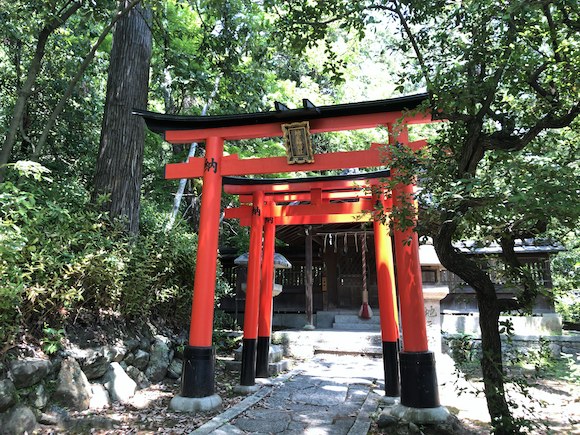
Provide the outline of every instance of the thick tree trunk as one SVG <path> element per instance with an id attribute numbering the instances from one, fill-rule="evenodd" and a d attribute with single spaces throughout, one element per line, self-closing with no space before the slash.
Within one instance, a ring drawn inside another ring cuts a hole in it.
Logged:
<path id="1" fill-rule="evenodd" d="M 488 274 L 481 269 L 478 264 L 456 251 L 452 244 L 452 238 L 457 226 L 452 215 L 447 215 L 434 238 L 434 247 L 443 266 L 448 270 L 459 276 L 475 290 L 479 309 L 482 344 L 482 354 L 481 365 L 484 384 L 484 388 L 488 409 L 496 435 L 506 435 L 516 433 L 516 426 L 505 397 L 503 364 L 502 363 L 502 350 L 499 329 L 499 318 L 500 310 L 495 287 Z"/>
<path id="2" fill-rule="evenodd" d="M 117 23 L 114 32 L 107 86 L 107 93 L 93 193 L 93 201 L 104 195 L 103 208 L 109 212 L 111 218 L 125 218 L 128 231 L 133 234 L 138 233 L 139 227 L 140 193 L 142 178 L 142 168 L 145 133 L 143 119 L 132 115 L 132 109 L 146 109 L 152 41 L 151 31 L 148 22 L 151 14 L 139 4 Z"/>
<path id="3" fill-rule="evenodd" d="M 479 319 L 482 343 L 482 354 L 481 365 L 484 384 L 484 390 L 488 408 L 496 435 L 508 435 L 518 432 L 505 397 L 503 364 L 502 359 L 502 350 L 499 329 L 499 317 L 500 313 L 497 296 L 493 286 L 483 291 L 476 289 L 480 318 Z"/>

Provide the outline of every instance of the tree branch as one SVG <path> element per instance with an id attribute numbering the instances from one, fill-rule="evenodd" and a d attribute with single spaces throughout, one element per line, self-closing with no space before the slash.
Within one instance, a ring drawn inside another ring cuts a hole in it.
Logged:
<path id="1" fill-rule="evenodd" d="M 37 41 L 34 55 L 30 63 L 26 79 L 19 92 L 18 98 L 15 104 L 12 117 L 0 154 L 0 183 L 3 182 L 6 171 L 6 167 L 16 140 L 17 133 L 21 124 L 26 104 L 32 93 L 32 89 L 39 73 L 41 68 L 42 60 L 45 54 L 46 44 L 50 35 L 61 25 L 65 22 L 81 7 L 82 3 L 74 1 L 67 4 L 68 9 L 63 8 L 62 13 L 52 18 L 39 33 Z"/>
<path id="2" fill-rule="evenodd" d="M 483 120 L 485 115 L 488 111 L 496 95 L 499 84 L 509 60 L 513 51 L 512 44 L 515 40 L 516 32 L 515 26 L 511 18 L 508 23 L 508 31 L 504 45 L 505 49 L 499 59 L 498 58 L 500 65 L 494 74 L 490 84 L 490 87 L 486 96 L 485 97 L 481 107 L 476 116 L 479 121 Z"/>
<path id="3" fill-rule="evenodd" d="M 580 113 L 580 102 L 571 108 L 569 112 L 559 117 L 553 117 L 551 113 L 547 114 L 525 133 L 521 136 L 506 135 L 503 131 L 497 132 L 486 136 L 483 140 L 483 146 L 485 150 L 496 150 L 517 151 L 522 149 L 526 146 L 543 131 L 549 129 L 555 129 L 567 127 L 571 124 Z"/>
<path id="4" fill-rule="evenodd" d="M 567 26 L 576 31 L 580 31 L 580 22 L 571 20 L 569 11 L 565 9 L 565 5 L 559 3 L 555 6 L 560 10 L 560 12 L 562 15 L 562 20 Z M 574 12 L 578 13 L 578 9 Z"/>
<path id="5" fill-rule="evenodd" d="M 420 66 L 423 76 L 425 79 L 430 99 L 432 98 L 433 86 L 429 75 L 429 71 L 424 58 L 415 37 L 414 36 L 407 21 L 402 12 L 397 1 L 393 0 L 392 3 L 394 5 L 393 9 L 389 9 L 397 15 L 403 27 L 412 46 Z"/>
<path id="6" fill-rule="evenodd" d="M 562 60 L 559 49 L 559 44 L 557 36 L 557 33 L 553 19 L 550 9 L 550 3 L 544 4 L 542 9 L 547 20 L 552 48 L 554 54 L 554 58 L 557 62 L 561 62 Z"/>
<path id="7" fill-rule="evenodd" d="M 487 273 L 483 271 L 477 263 L 467 258 L 462 254 L 453 246 L 452 241 L 458 226 L 458 218 L 457 213 L 448 212 L 444 212 L 442 222 L 437 233 L 433 235 L 433 244 L 439 259 L 444 267 L 458 276 L 473 287 L 476 292 L 480 293 L 483 297 L 492 299 L 496 298 L 494 285 Z"/>
<path id="8" fill-rule="evenodd" d="M 527 83 L 541 96 L 549 100 L 550 93 L 541 86 L 538 81 L 540 75 L 546 70 L 548 66 L 547 62 L 545 62 L 536 69 L 528 78 Z"/>
<path id="9" fill-rule="evenodd" d="M 142 0 L 132 0 L 130 3 L 117 13 L 111 21 L 102 31 L 99 37 L 89 52 L 85 57 L 74 77 L 70 80 L 66 90 L 51 113 L 47 121 L 33 152 L 32 159 L 34 161 L 38 160 L 49 134 L 57 119 L 71 95 L 74 89 L 84 74 L 94 57 L 97 50 L 110 32 L 114 25 Z"/>
<path id="10" fill-rule="evenodd" d="M 506 310 L 521 309 L 529 308 L 537 296 L 538 294 L 538 289 L 536 284 L 527 273 L 523 265 L 520 261 L 515 252 L 515 237 L 511 234 L 506 234 L 501 237 L 499 241 L 502 248 L 502 256 L 512 273 L 518 280 L 522 287 L 521 291 L 518 295 L 516 301 L 511 301 L 511 303 Z"/>

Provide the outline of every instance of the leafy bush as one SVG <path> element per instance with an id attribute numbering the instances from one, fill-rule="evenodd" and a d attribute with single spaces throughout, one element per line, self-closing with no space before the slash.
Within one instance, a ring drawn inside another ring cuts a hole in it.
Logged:
<path id="1" fill-rule="evenodd" d="M 554 285 L 555 302 L 557 312 L 562 316 L 563 321 L 574 323 L 580 323 L 580 285 L 580 239 L 576 234 L 571 248 L 565 252 L 561 252 L 556 256 L 552 258 L 551 266 Z"/>
<path id="2" fill-rule="evenodd" d="M 169 234 L 164 231 L 165 216 L 155 212 L 155 205 L 144 203 L 142 208 L 144 217 L 141 234 L 134 238 L 124 233 L 119 223 L 110 221 L 108 217 L 90 204 L 85 190 L 67 180 L 66 184 L 48 179 L 40 168 L 31 175 L 21 170 L 19 183 L 6 182 L 0 185 L 0 200 L 3 205 L 0 214 L 0 342 L 10 342 L 21 325 L 41 336 L 43 328 L 52 327 L 76 316 L 81 311 L 87 313 L 113 312 L 129 319 L 144 321 L 150 318 L 164 318 L 172 322 L 189 322 L 197 245 L 197 235 L 178 225 Z M 218 296 L 230 290 L 219 273 L 216 287 Z"/>

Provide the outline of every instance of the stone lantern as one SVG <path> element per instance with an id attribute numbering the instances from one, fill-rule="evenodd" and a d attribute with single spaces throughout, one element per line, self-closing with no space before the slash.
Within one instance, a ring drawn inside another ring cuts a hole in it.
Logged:
<path id="1" fill-rule="evenodd" d="M 290 262 L 282 255 L 278 253 L 274 253 L 274 269 L 290 269 L 292 266 Z M 234 260 L 234 264 L 248 268 L 247 267 L 249 259 L 249 253 L 244 253 L 238 257 Z M 273 285 L 273 297 L 279 295 L 282 291 L 282 285 L 274 282 Z M 241 285 L 241 289 L 245 292 L 246 288 L 246 284 L 244 281 Z"/>

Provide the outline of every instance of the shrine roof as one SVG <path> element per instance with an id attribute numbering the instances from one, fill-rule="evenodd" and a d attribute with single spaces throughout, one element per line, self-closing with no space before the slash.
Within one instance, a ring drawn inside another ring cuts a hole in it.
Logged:
<path id="1" fill-rule="evenodd" d="M 315 106 L 307 100 L 303 100 L 304 108 L 290 109 L 279 103 L 275 104 L 278 110 L 272 111 L 240 114 L 205 116 L 191 116 L 163 114 L 144 110 L 133 109 L 133 114 L 143 117 L 149 129 L 154 132 L 161 133 L 168 131 L 209 129 L 217 128 L 247 126 L 280 122 L 295 122 L 312 120 L 316 119 L 333 118 L 356 115 L 363 115 L 394 112 L 405 110 L 411 110 L 416 108 L 427 99 L 428 94 L 423 93 L 389 99 L 322 106 Z"/>

